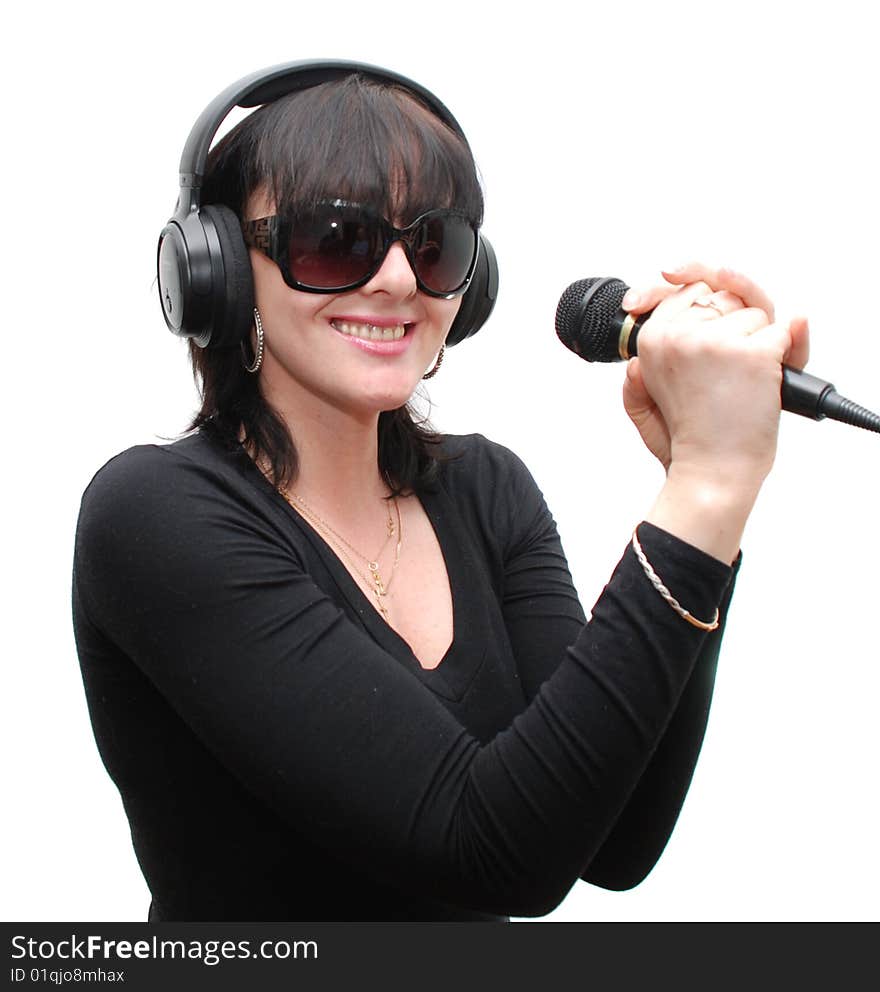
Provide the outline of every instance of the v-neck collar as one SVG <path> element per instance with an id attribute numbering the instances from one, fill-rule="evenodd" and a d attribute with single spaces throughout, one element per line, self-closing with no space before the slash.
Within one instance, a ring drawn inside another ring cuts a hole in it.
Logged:
<path id="1" fill-rule="evenodd" d="M 484 661 L 490 628 L 484 610 L 479 607 L 484 599 L 475 585 L 480 581 L 479 570 L 465 543 L 463 524 L 449 495 L 441 486 L 420 491 L 417 495 L 434 530 L 446 567 L 453 607 L 453 636 L 451 644 L 436 667 L 429 669 L 422 666 L 409 645 L 383 618 L 332 548 L 317 531 L 269 482 L 242 448 L 241 452 L 248 477 L 269 498 L 284 509 L 324 563 L 339 593 L 348 602 L 373 640 L 403 664 L 435 694 L 456 701 L 463 697 Z"/>

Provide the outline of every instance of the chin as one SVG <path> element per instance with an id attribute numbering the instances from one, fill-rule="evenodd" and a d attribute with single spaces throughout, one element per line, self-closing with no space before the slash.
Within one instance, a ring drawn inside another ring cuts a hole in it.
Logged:
<path id="1" fill-rule="evenodd" d="M 381 398 L 377 398 L 372 405 L 372 409 L 376 410 L 380 413 L 393 411 L 406 405 L 410 400 L 414 392 L 412 391 L 405 395 L 388 396 Z"/>
<path id="2" fill-rule="evenodd" d="M 367 391 L 361 398 L 364 404 L 374 411 L 383 412 L 391 411 L 404 406 L 408 403 L 421 381 L 420 377 L 414 382 L 410 380 L 395 386 Z"/>

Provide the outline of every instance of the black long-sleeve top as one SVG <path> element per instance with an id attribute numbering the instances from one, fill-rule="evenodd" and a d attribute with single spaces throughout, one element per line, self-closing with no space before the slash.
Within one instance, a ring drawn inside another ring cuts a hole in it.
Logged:
<path id="1" fill-rule="evenodd" d="M 586 624 L 550 512 L 530 474 L 515 455 L 479 436 L 446 437 L 437 485 L 418 494 L 443 550 L 453 597 L 454 641 L 436 670 L 423 670 L 407 645 L 381 618 L 329 547 L 265 480 L 243 449 L 228 450 L 202 433 L 170 445 L 134 447 L 108 462 L 83 496 L 76 541 L 73 593 L 74 626 L 90 714 L 101 756 L 123 799 L 137 855 L 153 897 L 151 920 L 463 920 L 545 915 L 560 902 L 579 877 L 609 888 L 631 888 L 651 870 L 675 824 L 704 735 L 721 633 L 704 634 L 680 618 L 649 583 L 628 546 Z M 698 617 L 727 611 L 734 569 L 645 522 L 638 532 L 648 558 L 674 595 Z"/>

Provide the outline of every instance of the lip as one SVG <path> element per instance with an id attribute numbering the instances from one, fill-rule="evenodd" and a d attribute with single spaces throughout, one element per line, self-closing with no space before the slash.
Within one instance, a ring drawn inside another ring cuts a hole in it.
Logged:
<path id="1" fill-rule="evenodd" d="M 338 337 L 368 353 L 378 356 L 393 357 L 401 354 L 407 350 L 413 337 L 416 322 L 401 316 L 386 316 L 382 317 L 373 315 L 338 314 L 329 319 L 329 323 L 331 328 Z M 397 341 L 384 341 L 368 340 L 345 334 L 337 330 L 333 325 L 332 320 L 337 320 L 352 323 L 371 324 L 377 327 L 395 327 L 402 324 L 405 328 L 404 336 Z"/>

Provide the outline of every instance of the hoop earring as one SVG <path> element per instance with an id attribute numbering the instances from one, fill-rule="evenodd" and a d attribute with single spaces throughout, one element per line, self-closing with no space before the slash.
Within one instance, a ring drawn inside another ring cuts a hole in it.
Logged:
<path id="1" fill-rule="evenodd" d="M 261 318 L 256 306 L 253 311 L 254 315 L 254 324 L 256 329 L 257 339 L 257 344 L 253 362 L 249 364 L 245 349 L 246 339 L 243 339 L 241 343 L 242 361 L 244 369 L 249 373 L 254 374 L 258 373 L 262 364 L 264 352 L 264 335 Z"/>
<path id="2" fill-rule="evenodd" d="M 443 344 L 439 351 L 434 365 L 431 370 L 422 376 L 422 380 L 427 380 L 435 376 L 443 361 L 445 353 L 445 344 Z"/>

